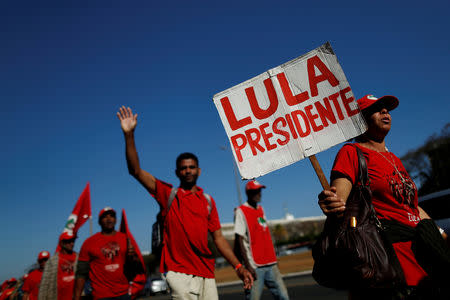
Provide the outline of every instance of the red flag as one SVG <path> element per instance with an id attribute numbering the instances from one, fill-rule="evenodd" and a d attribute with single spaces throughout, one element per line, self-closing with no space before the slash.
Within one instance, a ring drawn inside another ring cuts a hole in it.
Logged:
<path id="1" fill-rule="evenodd" d="M 72 212 L 67 221 L 65 226 L 64 231 L 65 232 L 73 233 L 75 236 L 79 229 L 92 215 L 91 207 L 90 186 L 88 182 L 85 188 L 81 194 Z"/>
<path id="2" fill-rule="evenodd" d="M 132 247 L 137 255 L 144 271 L 144 274 L 137 274 L 130 284 L 129 291 L 131 295 L 132 299 L 135 299 L 140 292 L 144 289 L 146 280 L 146 271 L 144 260 L 138 245 L 135 240 L 129 229 L 125 211 L 126 210 L 122 209 L 122 217 L 120 227 L 120 232 L 125 233 L 127 237 L 128 247 Z"/>
<path id="3" fill-rule="evenodd" d="M 82 225 L 91 217 L 92 217 L 91 204 L 90 190 L 90 186 L 89 181 L 85 187 L 78 200 L 64 227 L 63 233 L 66 232 L 76 237 L 77 232 Z M 56 249 L 56 253 L 60 251 L 59 241 Z"/>

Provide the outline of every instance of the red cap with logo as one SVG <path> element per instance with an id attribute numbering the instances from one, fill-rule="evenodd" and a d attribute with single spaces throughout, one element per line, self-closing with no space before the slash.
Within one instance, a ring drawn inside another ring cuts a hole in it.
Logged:
<path id="1" fill-rule="evenodd" d="M 47 251 L 41 251 L 38 256 L 38 261 L 43 259 L 47 259 L 50 258 L 50 253 Z"/>
<path id="2" fill-rule="evenodd" d="M 102 209 L 99 214 L 99 219 L 101 219 L 103 215 L 104 214 L 108 212 L 112 213 L 115 217 L 116 216 L 116 212 L 113 208 L 109 207 L 106 207 Z"/>
<path id="3" fill-rule="evenodd" d="M 74 233 L 68 232 L 64 232 L 60 235 L 59 240 L 59 241 L 66 240 L 71 240 L 76 238 L 76 235 L 72 234 Z"/>
<path id="4" fill-rule="evenodd" d="M 394 109 L 399 105 L 399 101 L 395 96 L 391 96 L 389 95 L 378 98 L 372 95 L 365 95 L 365 96 L 357 100 L 357 102 L 361 111 L 367 109 L 371 106 L 376 103 L 378 104 L 379 103 L 384 105 L 388 111 L 390 111 Z"/>
<path id="5" fill-rule="evenodd" d="M 256 190 L 264 188 L 266 188 L 266 186 L 262 185 L 257 181 L 256 180 L 253 180 L 249 181 L 246 185 L 246 191 L 251 190 Z"/>
<path id="6" fill-rule="evenodd" d="M 13 283 L 17 282 L 17 279 L 13 277 L 9 279 L 8 282 L 9 283 Z"/>

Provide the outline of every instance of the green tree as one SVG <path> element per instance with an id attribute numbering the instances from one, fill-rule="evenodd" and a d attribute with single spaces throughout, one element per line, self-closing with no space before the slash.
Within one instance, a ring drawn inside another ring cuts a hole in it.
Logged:
<path id="1" fill-rule="evenodd" d="M 411 150 L 401 158 L 406 169 L 419 187 L 419 195 L 423 195 L 445 189 L 450 188 L 450 181 L 448 180 L 450 177 L 450 123 L 447 123 L 444 127 L 439 135 L 435 134 L 428 138 L 424 145 L 416 149 Z"/>
<path id="2" fill-rule="evenodd" d="M 287 241 L 289 237 L 289 235 L 286 229 L 283 225 L 279 224 L 277 224 L 274 228 L 273 227 L 272 234 L 275 240 L 275 244 L 278 245 L 282 244 L 282 243 Z"/>

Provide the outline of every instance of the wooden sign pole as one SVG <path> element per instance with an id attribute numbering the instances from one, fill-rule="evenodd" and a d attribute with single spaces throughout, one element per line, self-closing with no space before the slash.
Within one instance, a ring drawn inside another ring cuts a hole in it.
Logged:
<path id="1" fill-rule="evenodd" d="M 315 155 L 313 155 L 308 157 L 317 175 L 322 186 L 325 190 L 330 190 L 330 186 L 325 175 L 324 174 L 322 169 Z"/>

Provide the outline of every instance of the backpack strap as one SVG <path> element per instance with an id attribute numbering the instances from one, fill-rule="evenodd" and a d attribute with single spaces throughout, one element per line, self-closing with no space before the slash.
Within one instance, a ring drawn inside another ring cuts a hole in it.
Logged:
<path id="1" fill-rule="evenodd" d="M 169 210 L 173 201 L 177 194 L 178 188 L 172 188 L 169 196 L 167 206 L 167 210 Z M 204 193 L 203 194 L 208 203 L 208 207 L 207 205 L 208 211 L 208 216 L 211 212 L 212 208 L 212 202 L 210 194 Z"/>
<path id="2" fill-rule="evenodd" d="M 167 211 L 169 210 L 174 199 L 177 193 L 178 189 L 173 187 L 171 190 L 168 200 L 167 207 Z"/>
<path id="3" fill-rule="evenodd" d="M 208 203 L 208 207 L 207 205 L 208 211 L 208 216 L 211 212 L 212 208 L 212 203 L 211 196 L 209 194 L 205 193 L 203 193 L 203 194 L 206 199 Z"/>

